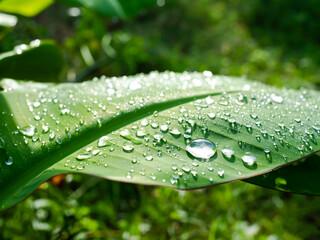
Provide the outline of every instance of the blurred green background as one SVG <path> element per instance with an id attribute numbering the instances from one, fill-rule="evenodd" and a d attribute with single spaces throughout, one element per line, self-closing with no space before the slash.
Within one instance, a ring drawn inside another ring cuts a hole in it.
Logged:
<path id="1" fill-rule="evenodd" d="M 238 76 L 246 76 L 250 79 L 281 87 L 318 89 L 320 85 L 320 21 L 320 2 L 316 0 L 272 0 L 266 1 L 246 0 L 158 0 L 156 4 L 142 10 L 130 18 L 106 17 L 87 8 L 55 3 L 35 17 L 29 18 L 19 16 L 19 20 L 15 28 L 0 39 L 0 53 L 12 50 L 16 45 L 28 43 L 35 39 L 54 39 L 59 45 L 67 63 L 61 81 L 84 81 L 100 75 L 113 76 L 129 75 L 143 72 L 172 70 L 177 72 L 210 70 L 215 74 Z M 76 175 L 57 176 L 43 185 L 23 202 L 6 211 L 0 213 L 0 239 L 211 239 L 257 239 L 261 240 L 300 239 L 320 239 L 320 197 L 306 196 L 284 193 L 259 187 L 241 182 L 237 182 L 195 191 L 180 191 L 158 187 L 143 186 L 112 182 L 88 176 Z"/>

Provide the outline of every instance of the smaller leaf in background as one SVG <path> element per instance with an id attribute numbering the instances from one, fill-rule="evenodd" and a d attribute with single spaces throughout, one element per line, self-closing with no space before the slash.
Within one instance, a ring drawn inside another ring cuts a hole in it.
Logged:
<path id="1" fill-rule="evenodd" d="M 157 0 L 141 0 L 137 1 L 127 0 L 58 0 L 63 3 L 81 5 L 90 8 L 99 13 L 106 16 L 125 18 L 133 15 L 143 8 L 151 5 L 156 4 Z"/>
<path id="2" fill-rule="evenodd" d="M 64 68 L 64 60 L 61 52 L 58 46 L 52 41 L 48 40 L 42 41 L 38 40 L 34 40 L 28 45 L 24 44 L 22 45 L 16 46 L 14 50 L 0 54 L 0 78 L 13 78 L 23 80 L 30 80 L 46 82 L 53 81 L 57 81 L 60 79 L 62 72 Z"/>
<path id="3" fill-rule="evenodd" d="M 9 32 L 14 28 L 18 21 L 17 17 L 12 15 L 1 13 L 0 14 L 0 40 Z"/>
<path id="4" fill-rule="evenodd" d="M 275 189 L 288 192 L 292 192 L 302 194 L 320 195 L 319 181 L 319 177 L 320 161 L 318 153 L 307 158 L 282 168 L 269 172 L 269 173 L 257 176 L 244 180 L 246 182 L 254 184 L 268 188 Z"/>
<path id="5" fill-rule="evenodd" d="M 28 17 L 32 17 L 36 15 L 53 3 L 53 0 L 4 0 L 0 1 L 0 11 L 1 11 L 22 15 Z"/>

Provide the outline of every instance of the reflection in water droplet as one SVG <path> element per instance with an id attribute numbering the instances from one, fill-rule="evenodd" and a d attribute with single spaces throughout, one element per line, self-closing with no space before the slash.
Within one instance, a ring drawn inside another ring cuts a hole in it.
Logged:
<path id="1" fill-rule="evenodd" d="M 134 148 L 134 146 L 130 143 L 125 143 L 127 144 L 123 145 L 123 151 L 128 153 L 133 152 Z"/>
<path id="2" fill-rule="evenodd" d="M 159 126 L 160 125 L 156 122 L 153 122 L 151 125 L 151 126 L 153 129 L 157 129 Z"/>
<path id="3" fill-rule="evenodd" d="M 266 148 L 265 150 L 264 148 L 265 155 L 267 160 L 270 161 L 272 159 L 270 150 Z"/>
<path id="4" fill-rule="evenodd" d="M 92 157 L 93 156 L 89 153 L 83 153 L 85 154 L 81 154 L 77 155 L 76 159 L 80 161 L 88 159 Z"/>
<path id="5" fill-rule="evenodd" d="M 169 125 L 164 124 L 166 125 L 162 125 L 161 124 L 160 129 L 162 132 L 167 132 L 169 127 L 167 126 Z"/>
<path id="6" fill-rule="evenodd" d="M 216 145 L 209 141 L 204 139 L 197 139 L 192 141 L 187 145 L 186 150 L 189 153 L 193 156 L 197 158 L 204 159 L 208 159 L 212 157 L 216 152 Z"/>
<path id="7" fill-rule="evenodd" d="M 208 113 L 208 117 L 211 119 L 215 119 L 216 115 L 215 113 Z"/>
<path id="8" fill-rule="evenodd" d="M 191 169 L 187 164 L 184 164 L 181 169 L 185 172 L 188 173 L 192 170 Z"/>
<path id="9" fill-rule="evenodd" d="M 150 155 L 148 155 L 144 158 L 148 161 L 152 161 L 153 159 L 154 158 Z"/>
<path id="10" fill-rule="evenodd" d="M 36 132 L 36 128 L 30 125 L 31 126 L 27 126 L 19 129 L 20 133 L 21 133 L 26 136 L 28 137 L 32 137 L 35 133 Z"/>
<path id="11" fill-rule="evenodd" d="M 146 126 L 149 124 L 147 119 L 143 119 L 141 122 L 141 126 L 145 127 Z"/>
<path id="12" fill-rule="evenodd" d="M 232 149 L 226 148 L 222 150 L 222 153 L 225 158 L 230 159 L 234 157 L 234 151 Z"/>
<path id="13" fill-rule="evenodd" d="M 181 133 L 178 129 L 175 128 L 171 130 L 170 133 L 172 135 L 176 137 L 178 137 L 182 134 Z"/>
<path id="14" fill-rule="evenodd" d="M 222 178 L 224 177 L 224 170 L 221 170 L 217 171 L 218 176 Z"/>
<path id="15" fill-rule="evenodd" d="M 233 129 L 233 131 L 236 130 L 237 130 L 237 124 L 236 120 L 232 119 L 229 119 L 229 121 L 228 119 L 229 125 L 232 131 Z"/>
<path id="16" fill-rule="evenodd" d="M 46 125 L 42 125 L 42 127 L 43 133 L 47 133 L 49 131 L 49 127 Z"/>
<path id="17" fill-rule="evenodd" d="M 132 143 L 137 144 L 143 144 L 141 143 L 143 142 L 138 139 L 134 138 L 131 134 L 131 133 L 128 129 L 124 129 L 120 131 L 120 136 L 127 140 L 130 140 Z"/>
<path id="18" fill-rule="evenodd" d="M 254 157 L 252 153 L 248 152 L 247 151 L 243 157 L 242 155 L 242 160 L 245 165 L 251 167 L 255 165 L 256 163 L 256 159 L 255 155 Z"/>
<path id="19" fill-rule="evenodd" d="M 137 138 L 138 137 L 142 137 L 141 138 L 147 135 L 147 132 L 142 129 L 138 129 L 136 133 Z"/>
<path id="20" fill-rule="evenodd" d="M 171 167 L 172 170 L 175 171 L 179 168 L 177 166 L 174 162 Z"/>
<path id="21" fill-rule="evenodd" d="M 5 164 L 9 166 L 13 164 L 13 159 L 10 155 L 5 162 Z"/>
<path id="22" fill-rule="evenodd" d="M 111 139 L 107 136 L 104 136 L 100 138 L 97 145 L 99 147 L 103 147 L 112 145 Z"/>
<path id="23" fill-rule="evenodd" d="M 283 101 L 283 99 L 280 95 L 276 94 L 274 94 L 274 93 L 270 95 L 270 99 L 274 102 L 278 103 L 282 103 Z"/>

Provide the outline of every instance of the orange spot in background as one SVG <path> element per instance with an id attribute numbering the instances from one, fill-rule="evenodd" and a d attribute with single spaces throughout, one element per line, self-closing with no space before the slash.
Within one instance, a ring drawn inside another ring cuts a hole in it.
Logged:
<path id="1" fill-rule="evenodd" d="M 61 184 L 65 179 L 65 175 L 58 175 L 56 176 L 52 178 L 51 177 L 51 182 L 55 185 L 57 186 Z"/>

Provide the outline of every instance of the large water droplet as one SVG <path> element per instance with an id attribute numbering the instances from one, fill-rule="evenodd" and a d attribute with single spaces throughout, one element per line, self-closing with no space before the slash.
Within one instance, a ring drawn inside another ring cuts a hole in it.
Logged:
<path id="1" fill-rule="evenodd" d="M 212 157 L 216 152 L 216 145 L 209 141 L 204 139 L 197 139 L 192 141 L 187 145 L 186 150 L 189 153 L 193 156 L 197 158 L 204 159 L 208 159 Z"/>

